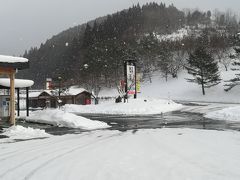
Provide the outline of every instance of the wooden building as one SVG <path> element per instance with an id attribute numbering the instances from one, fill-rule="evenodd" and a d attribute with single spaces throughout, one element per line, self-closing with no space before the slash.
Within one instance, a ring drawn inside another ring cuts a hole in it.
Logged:
<path id="1" fill-rule="evenodd" d="M 29 104 L 31 108 L 48 108 L 46 107 L 53 108 L 57 108 L 59 105 L 72 104 L 84 105 L 91 104 L 91 102 L 92 94 L 86 90 L 82 88 L 70 88 L 69 90 L 60 94 L 60 98 L 59 96 L 57 92 L 58 91 L 50 90 L 45 90 L 37 92 L 30 92 L 29 97 Z"/>
<path id="2" fill-rule="evenodd" d="M 15 76 L 18 70 L 26 69 L 29 68 L 29 63 L 28 59 L 25 58 L 8 56 L 0 55 L 0 75 L 3 76 L 7 76 L 10 80 L 10 98 L 9 105 L 10 123 L 13 125 L 15 125 Z"/>

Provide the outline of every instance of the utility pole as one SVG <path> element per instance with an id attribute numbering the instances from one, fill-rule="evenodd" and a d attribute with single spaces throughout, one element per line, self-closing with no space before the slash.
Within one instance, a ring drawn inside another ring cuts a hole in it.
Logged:
<path id="1" fill-rule="evenodd" d="M 128 85 L 127 70 L 127 61 L 124 61 L 124 74 L 125 88 L 124 103 L 126 103 L 126 99 L 128 99 Z"/>
<path id="2" fill-rule="evenodd" d="M 11 71 L 9 77 L 10 75 L 10 121 L 11 125 L 14 125 L 14 127 L 16 122 L 15 119 L 15 70 L 13 70 Z"/>
<path id="3" fill-rule="evenodd" d="M 61 98 L 60 100 L 61 94 L 61 83 L 62 77 L 59 76 L 58 78 L 59 84 L 58 97 L 58 103 L 60 109 Z"/>

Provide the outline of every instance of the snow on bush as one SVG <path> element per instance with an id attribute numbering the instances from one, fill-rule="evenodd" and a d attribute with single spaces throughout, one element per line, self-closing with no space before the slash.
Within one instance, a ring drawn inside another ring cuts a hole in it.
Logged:
<path id="1" fill-rule="evenodd" d="M 65 105 L 65 111 L 69 112 L 78 113 L 86 113 L 105 114 L 123 114 L 134 115 L 155 114 L 159 114 L 167 112 L 172 111 L 178 110 L 182 108 L 182 105 L 174 102 L 170 100 L 154 99 L 148 100 L 150 99 L 130 99 L 129 98 L 128 103 L 115 103 L 114 101 L 108 102 L 103 103 L 98 105 L 90 105 L 86 106 L 82 105 Z"/>
<path id="2" fill-rule="evenodd" d="M 238 121 L 239 123 L 240 119 L 240 106 L 235 106 L 237 107 L 231 107 L 216 111 L 210 112 L 205 115 L 206 118 L 221 120 L 230 121 Z"/>
<path id="3" fill-rule="evenodd" d="M 61 127 L 80 128 L 89 130 L 93 129 L 108 128 L 109 126 L 105 123 L 98 121 L 93 121 L 89 119 L 79 116 L 75 115 L 71 113 L 65 112 L 59 109 L 46 109 L 44 110 L 34 111 L 26 120 L 30 122 L 34 122 L 50 124 L 55 125 Z"/>
<path id="4" fill-rule="evenodd" d="M 13 126 L 9 128 L 6 128 L 4 129 L 2 134 L 0 135 L 4 135 L 7 136 L 11 139 L 29 139 L 38 138 L 48 137 L 52 136 L 48 134 L 44 131 L 46 130 L 34 129 L 29 127 L 27 128 L 23 127 L 18 125 L 19 126 Z"/>

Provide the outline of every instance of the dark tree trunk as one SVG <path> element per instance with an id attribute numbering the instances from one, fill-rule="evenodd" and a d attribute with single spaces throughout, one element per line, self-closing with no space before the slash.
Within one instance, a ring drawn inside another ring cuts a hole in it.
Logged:
<path id="1" fill-rule="evenodd" d="M 202 92 L 204 96 L 205 94 L 204 81 L 203 72 L 201 72 L 201 78 Z"/>
<path id="2" fill-rule="evenodd" d="M 204 84 L 202 82 L 202 92 L 204 96 L 205 94 Z"/>
<path id="3" fill-rule="evenodd" d="M 150 74 L 149 72 L 148 76 L 150 83 L 152 83 L 152 79 Z"/>
<path id="4" fill-rule="evenodd" d="M 228 71 L 228 69 L 227 65 L 224 65 L 226 71 Z"/>

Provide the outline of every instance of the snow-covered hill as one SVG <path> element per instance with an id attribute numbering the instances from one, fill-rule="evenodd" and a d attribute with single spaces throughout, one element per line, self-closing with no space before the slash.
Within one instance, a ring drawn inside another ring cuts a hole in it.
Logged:
<path id="1" fill-rule="evenodd" d="M 140 96 L 145 97 L 165 98 L 169 98 L 175 100 L 201 101 L 210 102 L 221 102 L 236 103 L 240 103 L 240 87 L 237 86 L 228 92 L 224 92 L 224 88 L 225 81 L 231 79 L 234 75 L 236 73 L 230 70 L 226 71 L 222 69 L 220 74 L 221 74 L 222 81 L 219 85 L 206 89 L 206 94 L 204 97 L 202 94 L 201 87 L 196 84 L 187 82 L 185 78 L 192 77 L 185 71 L 181 72 L 177 78 L 170 78 L 167 82 L 162 78 L 160 74 L 155 73 L 152 83 L 146 82 L 142 84 Z"/>
<path id="2" fill-rule="evenodd" d="M 178 74 L 178 78 L 169 78 L 167 82 L 165 80 L 162 76 L 160 72 L 156 72 L 153 74 L 152 83 L 146 81 L 141 83 L 141 93 L 138 94 L 139 97 L 146 98 L 158 98 L 175 100 L 194 101 L 212 102 L 235 103 L 240 103 L 240 86 L 237 86 L 228 92 L 224 91 L 224 86 L 226 83 L 225 81 L 229 80 L 235 76 L 236 71 L 232 71 L 230 68 L 227 72 L 221 63 L 219 66 L 221 78 L 222 80 L 220 84 L 216 86 L 206 89 L 206 94 L 204 97 L 202 94 L 201 87 L 197 84 L 186 82 L 186 78 L 192 77 L 184 70 Z M 118 95 L 117 90 L 113 89 L 105 89 L 100 92 L 100 97 L 108 96 L 116 97 Z"/>

